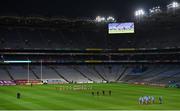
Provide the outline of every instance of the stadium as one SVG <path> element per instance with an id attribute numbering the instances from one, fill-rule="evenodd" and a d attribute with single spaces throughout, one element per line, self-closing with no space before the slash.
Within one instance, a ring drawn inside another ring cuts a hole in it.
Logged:
<path id="1" fill-rule="evenodd" d="M 40 16 L 0 15 L 0 54 L 1 58 L 0 63 L 0 110 L 180 110 L 180 37 L 180 2 L 174 1 L 162 7 L 156 6 L 146 11 L 143 9 L 137 9 L 132 18 L 126 20 L 107 15 L 90 18 L 79 17 L 75 18 L 58 16 Z"/>

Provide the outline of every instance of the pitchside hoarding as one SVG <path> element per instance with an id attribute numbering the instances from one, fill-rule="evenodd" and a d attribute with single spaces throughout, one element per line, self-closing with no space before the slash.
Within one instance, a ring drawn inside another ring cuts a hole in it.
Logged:
<path id="1" fill-rule="evenodd" d="M 130 33 L 134 33 L 134 23 L 132 22 L 128 22 L 126 23 L 110 23 L 108 26 L 109 34 L 121 34 Z"/>
<path id="2" fill-rule="evenodd" d="M 16 85 L 16 83 L 14 81 L 10 80 L 0 80 L 0 86 L 7 86 L 12 85 Z"/>

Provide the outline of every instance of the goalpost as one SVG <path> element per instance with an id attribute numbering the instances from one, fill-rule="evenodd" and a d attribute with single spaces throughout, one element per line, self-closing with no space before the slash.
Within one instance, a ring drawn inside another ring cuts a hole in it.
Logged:
<path id="1" fill-rule="evenodd" d="M 27 82 L 29 85 L 30 81 L 30 65 L 31 61 L 29 60 L 25 62 L 27 62 Z M 40 80 L 42 83 L 43 79 L 43 74 L 42 63 L 43 61 L 41 59 L 40 66 Z"/>

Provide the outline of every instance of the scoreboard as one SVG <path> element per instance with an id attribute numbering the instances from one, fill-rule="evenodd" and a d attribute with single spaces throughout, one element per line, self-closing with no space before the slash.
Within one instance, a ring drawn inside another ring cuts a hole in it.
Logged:
<path id="1" fill-rule="evenodd" d="M 129 22 L 125 23 L 109 23 L 108 26 L 108 33 L 111 34 L 117 34 L 130 33 L 134 33 L 134 23 L 132 22 Z"/>

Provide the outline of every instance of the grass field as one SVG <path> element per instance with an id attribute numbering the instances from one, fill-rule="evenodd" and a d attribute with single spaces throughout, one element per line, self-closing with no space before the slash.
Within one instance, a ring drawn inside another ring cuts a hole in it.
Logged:
<path id="1" fill-rule="evenodd" d="M 162 110 L 166 109 L 167 110 L 180 110 L 180 89 L 170 88 L 164 88 L 145 86 L 140 86 L 124 84 L 86 84 L 92 86 L 92 90 L 87 90 L 65 91 L 57 91 L 55 87 L 59 87 L 61 85 L 54 85 L 32 86 L 34 87 L 26 86 L 1 86 L 0 89 L 0 110 L 12 110 L 10 109 L 19 110 L 74 110 L 102 110 L 106 109 L 111 110 L 111 109 L 126 110 L 146 110 L 146 109 L 150 110 L 154 109 L 157 110 L 161 109 Z M 152 95 L 156 97 L 156 98 L 159 96 L 163 96 L 164 102 L 163 104 L 157 104 L 159 103 L 148 105 L 140 105 L 138 104 L 138 100 L 139 96 L 144 96 L 146 95 Z M 112 90 L 112 94 L 110 97 L 107 92 L 105 96 L 104 97 L 101 93 L 100 96 L 92 96 L 91 92 L 94 91 L 100 91 L 100 94 L 102 90 L 103 90 L 107 91 Z M 21 93 L 22 97 L 21 99 L 16 99 L 16 95 L 17 91 Z M 68 86 L 67 84 L 63 86 Z"/>

